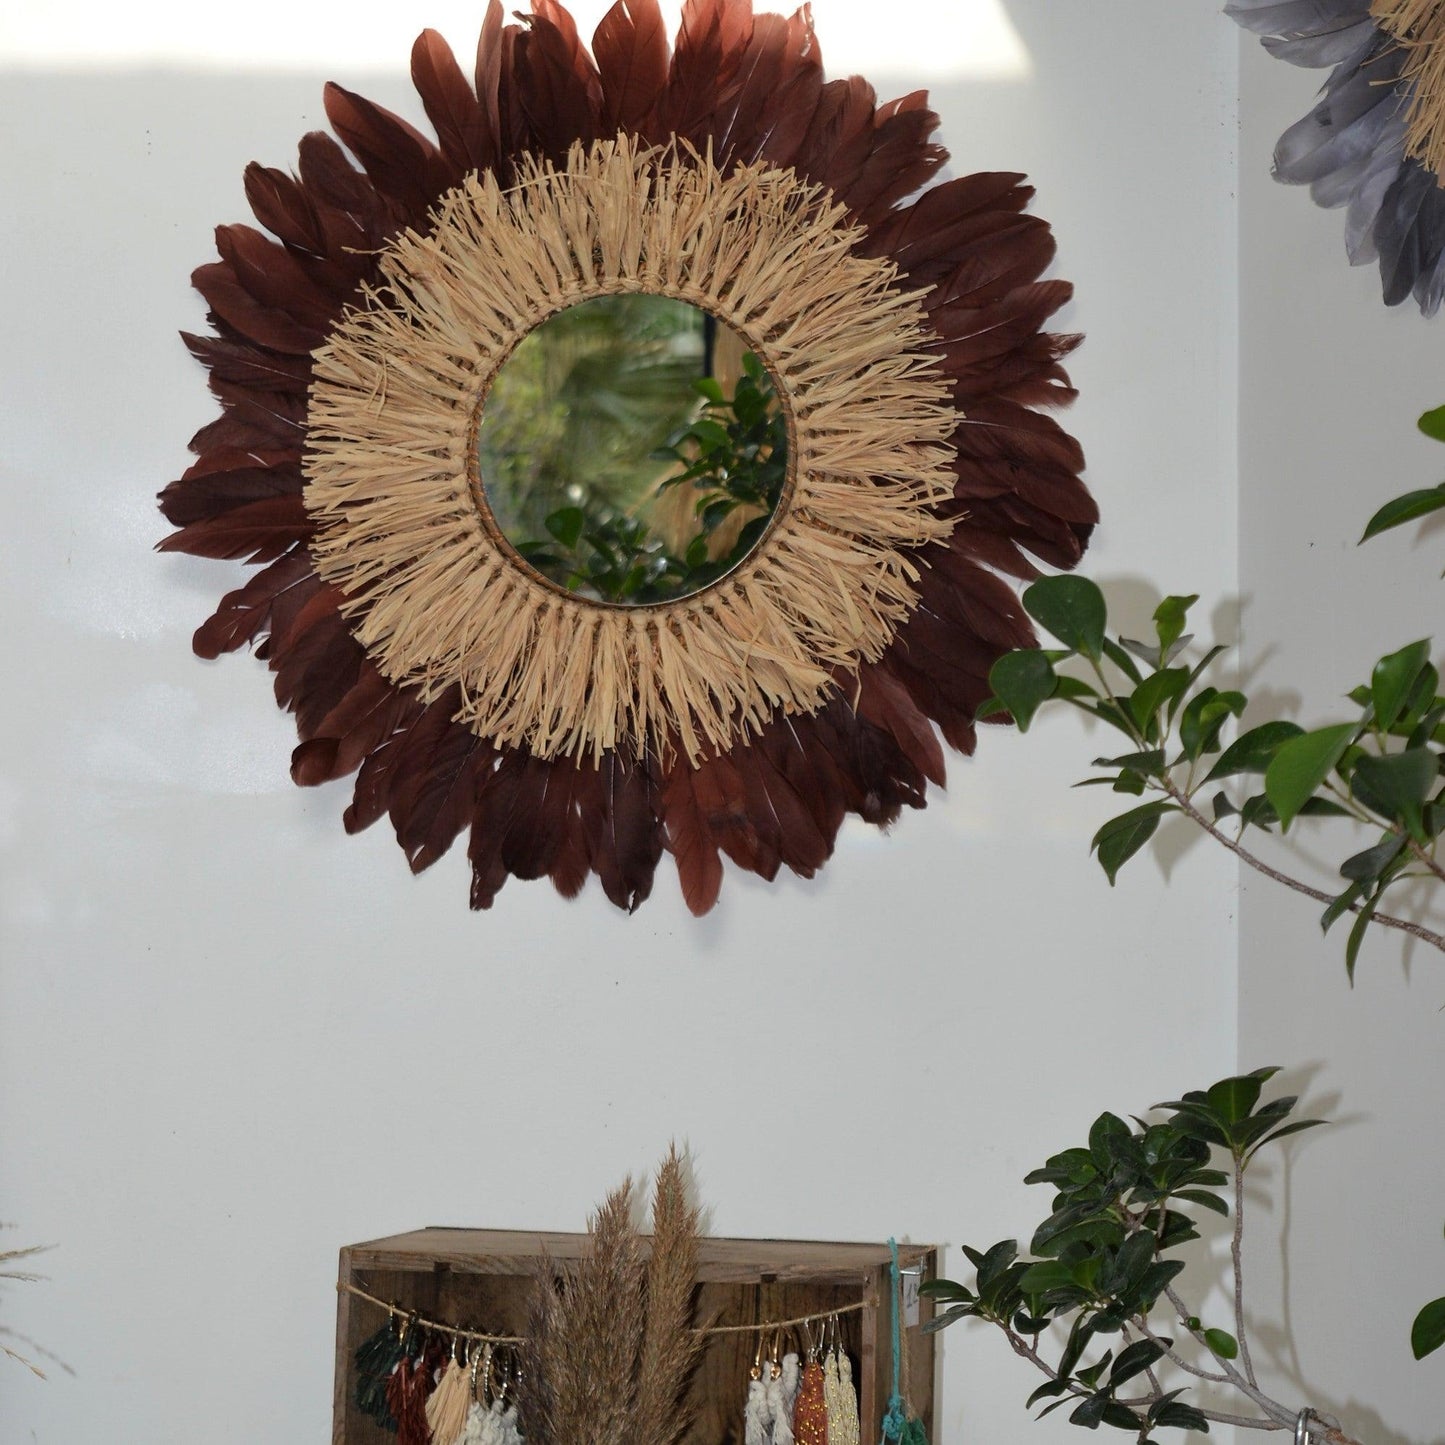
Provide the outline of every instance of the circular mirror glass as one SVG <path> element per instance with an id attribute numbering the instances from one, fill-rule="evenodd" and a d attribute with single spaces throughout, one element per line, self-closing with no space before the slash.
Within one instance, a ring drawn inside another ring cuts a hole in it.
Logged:
<path id="1" fill-rule="evenodd" d="M 702 590 L 734 569 L 760 541 L 781 501 L 787 474 L 787 422 L 771 376 L 735 330 L 698 307 L 664 296 L 636 293 L 590 299 L 555 314 L 527 335 L 497 373 L 481 408 L 477 436 L 477 471 L 488 508 L 507 542 L 530 567 L 559 587 L 601 602 L 631 606 L 670 601 Z"/>

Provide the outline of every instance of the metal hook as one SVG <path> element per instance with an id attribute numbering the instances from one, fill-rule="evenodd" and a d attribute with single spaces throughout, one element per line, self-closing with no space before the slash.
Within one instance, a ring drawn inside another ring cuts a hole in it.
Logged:
<path id="1" fill-rule="evenodd" d="M 1318 1418 L 1312 1408 L 1306 1407 L 1300 1410 L 1296 1418 L 1294 1439 L 1296 1445 L 1308 1445 L 1311 1421 Z"/>

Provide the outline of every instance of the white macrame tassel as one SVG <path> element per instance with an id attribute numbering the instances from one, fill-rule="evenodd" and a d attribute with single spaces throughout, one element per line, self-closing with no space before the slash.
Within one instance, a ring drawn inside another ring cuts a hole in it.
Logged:
<path id="1" fill-rule="evenodd" d="M 515 1406 L 510 1406 L 501 1412 L 498 1422 L 498 1445 L 523 1445 L 523 1436 L 519 1427 L 518 1414 Z"/>
<path id="2" fill-rule="evenodd" d="M 473 1401 L 469 1408 L 466 1425 L 458 1445 L 486 1445 L 485 1429 L 488 1412 L 479 1402 Z"/>
<path id="3" fill-rule="evenodd" d="M 770 1445 L 771 1439 L 770 1422 L 771 1418 L 768 1406 L 767 1386 L 761 1377 L 750 1378 L 745 1410 L 744 1445 Z"/>
<path id="4" fill-rule="evenodd" d="M 770 1379 L 768 1389 L 768 1399 L 772 1415 L 772 1445 L 794 1445 L 792 1418 L 800 1382 L 799 1360 L 796 1353 L 789 1353 L 783 1357 L 780 1374 Z"/>

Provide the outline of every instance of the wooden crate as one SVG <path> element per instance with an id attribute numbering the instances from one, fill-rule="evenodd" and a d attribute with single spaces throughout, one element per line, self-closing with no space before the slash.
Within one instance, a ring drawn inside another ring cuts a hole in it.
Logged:
<path id="1" fill-rule="evenodd" d="M 700 1243 L 697 1319 L 717 1325 L 751 1324 L 862 1305 L 840 1316 L 843 1340 L 853 1360 L 865 1442 L 875 1435 L 890 1391 L 891 1360 L 888 1247 L 878 1244 L 704 1238 Z M 431 1228 L 341 1249 L 338 1281 L 425 1317 L 502 1334 L 524 1334 L 534 1266 L 544 1254 L 558 1261 L 579 1257 L 587 1235 Z M 742 1445 L 743 1404 L 758 1339 L 756 1333 L 710 1335 L 692 1389 L 697 1415 L 686 1445 Z M 360 1414 L 355 1405 L 354 1351 L 387 1319 L 384 1310 L 341 1289 L 338 1298 L 333 1445 L 395 1445 L 393 1437 Z M 934 1378 L 933 1337 L 913 1328 L 908 1332 L 909 1398 L 931 1434 Z M 920 1271 L 923 1280 L 937 1277 L 937 1249 L 931 1246 L 901 1245 L 900 1262 L 904 1271 Z M 919 1321 L 932 1317 L 931 1300 L 919 1301 Z"/>

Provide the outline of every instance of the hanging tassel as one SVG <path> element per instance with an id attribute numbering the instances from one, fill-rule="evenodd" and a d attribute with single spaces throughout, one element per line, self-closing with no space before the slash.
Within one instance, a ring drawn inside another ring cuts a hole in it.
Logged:
<path id="1" fill-rule="evenodd" d="M 357 1375 L 355 1402 L 360 1411 L 387 1431 L 396 1431 L 396 1422 L 388 1402 L 387 1390 L 389 1379 L 403 1355 L 402 1344 L 396 1325 L 396 1319 L 393 1315 L 387 1323 L 364 1341 L 353 1354 Z"/>
<path id="2" fill-rule="evenodd" d="M 457 1445 L 466 1427 L 471 1397 L 470 1371 L 457 1359 L 457 1343 L 454 1337 L 449 1362 L 438 1385 L 426 1403 L 426 1418 L 434 1445 Z"/>
<path id="3" fill-rule="evenodd" d="M 517 1408 L 513 1405 L 505 1408 L 499 1419 L 499 1445 L 523 1445 L 523 1436 L 521 1432 Z"/>
<path id="4" fill-rule="evenodd" d="M 485 1429 L 488 1411 L 478 1402 L 472 1401 L 469 1406 L 466 1424 L 458 1445 L 485 1445 Z"/>
<path id="5" fill-rule="evenodd" d="M 763 1341 L 760 1335 L 754 1362 L 749 1372 L 749 1381 L 744 1414 L 744 1445 L 770 1445 L 771 1435 L 766 1383 L 763 1378 L 763 1366 L 762 1359 Z"/>
<path id="6" fill-rule="evenodd" d="M 792 1424 L 793 1408 L 796 1402 L 800 1381 L 799 1361 L 796 1353 L 789 1353 L 783 1357 L 780 1370 L 769 1380 L 768 1399 L 772 1415 L 772 1445 L 795 1445 Z"/>
<path id="7" fill-rule="evenodd" d="M 387 1383 L 387 1400 L 396 1424 L 398 1445 L 429 1445 L 430 1435 L 425 1408 L 431 1385 L 431 1369 L 426 1358 L 425 1346 L 414 1359 L 402 1358 L 395 1368 Z"/>
<path id="8" fill-rule="evenodd" d="M 828 1431 L 828 1415 L 824 1392 L 824 1371 L 814 1355 L 808 1361 L 802 1373 L 801 1382 L 793 1416 L 793 1432 L 797 1445 L 830 1445 Z"/>
<path id="9" fill-rule="evenodd" d="M 857 1396 L 853 1383 L 851 1360 L 845 1350 L 840 1350 L 835 1342 L 828 1355 L 825 1372 L 825 1401 L 827 1409 L 829 1445 L 861 1445 L 861 1426 Z"/>
<path id="10" fill-rule="evenodd" d="M 492 1353 L 492 1345 L 488 1343 L 484 1350 L 478 1349 L 474 1350 L 469 1371 L 468 1411 L 464 1430 L 459 1445 L 486 1445 L 486 1431 L 489 1413 L 481 1398 L 480 1391 L 485 1389 L 490 1378 Z M 485 1368 L 485 1378 L 479 1373 Z"/>

